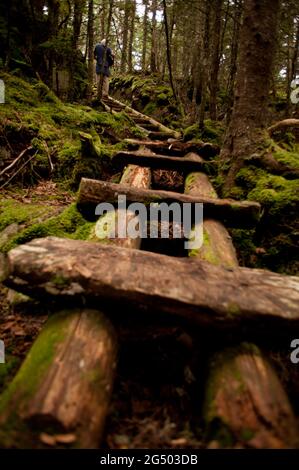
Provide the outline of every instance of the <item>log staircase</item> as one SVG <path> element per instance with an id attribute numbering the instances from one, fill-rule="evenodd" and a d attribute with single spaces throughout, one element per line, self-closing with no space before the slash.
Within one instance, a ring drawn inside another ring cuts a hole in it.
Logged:
<path id="1" fill-rule="evenodd" d="M 178 133 L 110 97 L 104 103 L 106 110 L 113 113 L 125 110 L 134 122 L 148 134 L 144 140 L 127 139 L 128 151 L 121 151 L 114 156 L 114 162 L 123 172 L 120 184 L 82 178 L 77 201 L 79 210 L 87 216 L 95 213 L 95 207 L 101 202 L 117 203 L 117 196 L 125 194 L 129 202 L 204 203 L 204 243 L 202 248 L 183 258 L 143 251 L 140 239 L 111 239 L 107 230 L 107 244 L 54 238 L 38 239 L 14 249 L 1 262 L 2 280 L 6 286 L 35 298 L 63 305 L 67 302 L 70 307 L 51 316 L 16 376 L 0 399 L 0 447 L 41 448 L 49 446 L 84 448 L 100 448 L 112 391 L 117 359 L 117 336 L 113 324 L 118 319 L 111 312 L 121 304 L 123 315 L 136 314 L 144 316 L 144 323 L 163 316 L 171 325 L 181 322 L 190 329 L 200 329 L 212 344 L 214 335 L 234 335 L 236 346 L 210 353 L 206 359 L 210 373 L 204 388 L 204 423 L 212 439 L 217 440 L 216 428 L 230 436 L 238 447 L 261 448 L 285 448 L 298 446 L 298 424 L 287 395 L 270 361 L 254 343 L 241 341 L 243 337 L 254 338 L 257 332 L 264 331 L 268 336 L 281 331 L 290 332 L 290 339 L 299 328 L 299 279 L 266 271 L 239 267 L 234 246 L 225 226 L 255 226 L 262 210 L 256 202 L 219 199 L 206 173 L 219 149 L 211 144 L 183 144 Z M 152 169 L 164 169 L 184 172 L 185 194 L 151 189 Z M 131 216 L 126 213 L 128 224 Z"/>

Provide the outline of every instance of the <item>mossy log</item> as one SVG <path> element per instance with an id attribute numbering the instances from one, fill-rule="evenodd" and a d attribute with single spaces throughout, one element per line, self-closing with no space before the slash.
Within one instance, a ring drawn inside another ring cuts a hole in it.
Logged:
<path id="1" fill-rule="evenodd" d="M 36 340 L 15 378 L 0 398 L 0 446 L 6 448 L 41 448 L 50 445 L 58 447 L 99 448 L 111 396 L 116 357 L 116 342 L 113 328 L 101 312 L 87 309 L 78 309 L 54 314 L 49 320 Z"/>
<path id="2" fill-rule="evenodd" d="M 260 204 L 249 201 L 237 201 L 229 199 L 216 199 L 209 197 L 195 197 L 184 194 L 160 190 L 140 189 L 127 186 L 123 184 L 118 184 L 102 181 L 82 178 L 78 194 L 77 204 L 78 210 L 89 217 L 94 216 L 96 206 L 100 203 L 117 203 L 119 195 L 126 196 L 127 202 L 138 202 L 146 204 L 166 202 L 170 204 L 176 202 L 180 204 L 188 203 L 192 204 L 199 203 L 204 203 L 204 217 L 213 218 L 220 220 L 232 226 L 252 226 L 259 220 L 260 212 Z"/>
<path id="3" fill-rule="evenodd" d="M 131 238 L 128 236 L 124 238 L 120 238 L 117 229 L 114 234 L 114 227 L 118 228 L 118 219 L 121 217 L 127 227 L 131 220 L 136 218 L 135 213 L 119 209 L 112 213 L 107 213 L 100 218 L 94 227 L 93 232 L 90 238 L 95 241 L 103 240 L 107 240 L 115 245 L 133 249 L 139 249 L 141 245 L 141 238 Z M 151 181 L 151 170 L 148 168 L 139 167 L 134 165 L 129 165 L 123 174 L 121 180 L 121 184 L 122 184 L 136 188 L 141 188 L 146 189 L 150 187 Z"/>
<path id="4" fill-rule="evenodd" d="M 236 267 L 238 263 L 235 249 L 230 236 L 223 224 L 219 221 L 208 218 L 204 220 L 203 229 L 203 246 L 198 250 L 190 250 L 189 255 L 193 257 L 211 262 L 211 263 L 228 267 Z M 196 197 L 208 197 L 217 199 L 217 194 L 209 180 L 209 178 L 203 173 L 192 173 L 185 179 L 185 194 Z"/>
<path id="5" fill-rule="evenodd" d="M 207 438 L 219 447 L 229 447 L 238 446 L 258 448 L 274 448 L 293 447 L 298 434 L 295 418 L 286 394 L 272 366 L 262 355 L 256 345 L 237 345 L 234 349 L 223 350 L 213 355 L 209 362 L 209 375 L 206 388 L 204 414 L 208 431 Z M 226 229 L 220 222 L 212 220 L 204 220 L 204 243 L 201 249 L 196 253 L 197 259 L 202 259 L 228 268 L 237 267 L 238 263 L 235 250 L 229 234 Z M 185 193 L 198 196 L 218 197 L 206 174 L 196 173 L 188 176 L 185 185 Z"/>
<path id="6" fill-rule="evenodd" d="M 141 141 L 134 139 L 125 139 L 125 143 L 132 147 L 136 148 L 142 145 L 156 152 L 159 152 L 163 154 L 168 154 L 174 156 L 183 156 L 190 152 L 194 152 L 200 156 L 204 158 L 212 158 L 216 156 L 220 151 L 219 146 L 208 143 L 200 142 L 191 142 L 185 143 L 181 141 L 173 139 L 169 142 L 161 141 L 153 141 L 147 140 Z"/>
<path id="7" fill-rule="evenodd" d="M 146 152 L 140 150 L 136 152 L 133 151 L 129 152 L 123 151 L 119 152 L 113 156 L 113 165 L 123 167 L 129 164 L 133 164 L 141 166 L 149 167 L 153 169 L 165 169 L 188 173 L 192 171 L 198 171 L 204 169 L 205 163 L 201 157 L 194 153 L 189 153 L 183 157 L 177 157 L 154 154 L 149 154 Z"/>
<path id="8" fill-rule="evenodd" d="M 269 448 L 273 449 L 282 448 L 292 448 L 298 446 L 298 425 L 294 416 L 287 396 L 272 366 L 257 347 L 249 344 L 242 344 L 235 348 L 229 348 L 214 355 L 209 365 L 209 375 L 204 408 L 204 415 L 208 428 L 208 437 L 219 447 Z"/>
<path id="9" fill-rule="evenodd" d="M 148 116 L 143 114 L 128 106 L 124 106 L 123 103 L 119 102 L 119 101 L 109 97 L 109 100 L 105 102 L 108 106 L 115 107 L 119 107 L 129 113 L 133 118 L 134 120 L 134 117 L 141 118 L 145 120 L 151 124 L 156 127 L 162 132 L 166 133 L 169 137 L 173 136 L 175 138 L 180 138 L 180 133 L 173 130 L 165 126 L 151 117 Z"/>
<path id="10" fill-rule="evenodd" d="M 48 237 L 43 239 L 37 239 L 10 251 L 3 269 L 6 273 L 5 285 L 32 297 L 45 298 L 63 298 L 76 301 L 82 298 L 90 302 L 107 301 L 107 306 L 124 302 L 131 306 L 142 307 L 143 311 L 166 313 L 174 315 L 194 323 L 213 327 L 234 329 L 245 328 L 253 334 L 259 324 L 259 335 L 262 328 L 267 328 L 267 332 L 285 328 L 293 328 L 292 332 L 299 327 L 299 278 L 270 272 L 263 270 L 243 268 L 228 269 L 205 262 L 184 258 L 174 258 L 153 253 L 127 249 L 104 244 Z"/>

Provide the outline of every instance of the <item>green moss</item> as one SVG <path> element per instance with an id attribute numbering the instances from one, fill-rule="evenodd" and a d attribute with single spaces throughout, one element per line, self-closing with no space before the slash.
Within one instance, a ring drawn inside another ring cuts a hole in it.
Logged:
<path id="1" fill-rule="evenodd" d="M 31 222 L 46 214 L 49 209 L 40 205 L 34 204 L 24 204 L 19 202 L 14 199 L 0 199 L 0 231 L 4 230 L 8 225 L 15 223 L 21 224 L 25 224 Z"/>
<path id="2" fill-rule="evenodd" d="M 28 436 L 28 430 L 24 422 L 19 419 L 18 408 L 21 402 L 23 412 L 28 402 L 37 390 L 41 382 L 45 376 L 56 352 L 59 345 L 63 340 L 67 334 L 68 326 L 72 318 L 71 314 L 65 313 L 61 313 L 55 315 L 49 319 L 46 325 L 42 330 L 38 338 L 33 345 L 25 360 L 16 376 L 4 393 L 0 396 L 0 415 L 4 418 L 4 422 L 1 427 L 0 436 L 0 443 L 1 447 L 9 447 L 14 444 L 14 433 L 16 429 L 24 441 Z M 6 416 L 9 411 L 10 415 Z"/>
<path id="3" fill-rule="evenodd" d="M 212 121 L 207 119 L 204 124 L 204 128 L 200 129 L 198 123 L 186 128 L 183 133 L 185 141 L 196 140 L 201 140 L 221 145 L 224 133 L 224 129 L 221 123 Z"/>
<path id="4" fill-rule="evenodd" d="M 238 305 L 234 303 L 229 303 L 226 308 L 227 314 L 229 317 L 233 317 L 240 314 L 241 313 L 240 309 Z"/>
<path id="5" fill-rule="evenodd" d="M 8 251 L 17 245 L 26 243 L 35 238 L 40 238 L 49 236 L 63 237 L 77 239 L 86 239 L 91 231 L 94 224 L 87 222 L 77 210 L 75 204 L 73 204 L 68 207 L 59 215 L 48 219 L 45 222 L 34 224 L 15 236 L 10 242 L 3 247 L 3 251 Z"/>

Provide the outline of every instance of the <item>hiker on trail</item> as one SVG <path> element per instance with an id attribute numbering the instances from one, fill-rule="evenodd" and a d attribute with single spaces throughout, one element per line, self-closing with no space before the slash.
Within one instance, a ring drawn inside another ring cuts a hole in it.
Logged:
<path id="1" fill-rule="evenodd" d="M 107 45 L 106 39 L 103 39 L 100 43 L 96 45 L 94 52 L 94 57 L 96 61 L 97 87 L 101 86 L 103 90 L 99 90 L 98 93 L 101 97 L 108 97 L 109 91 L 109 78 L 111 74 L 110 68 L 114 63 L 114 58 L 113 54 L 111 50 Z"/>

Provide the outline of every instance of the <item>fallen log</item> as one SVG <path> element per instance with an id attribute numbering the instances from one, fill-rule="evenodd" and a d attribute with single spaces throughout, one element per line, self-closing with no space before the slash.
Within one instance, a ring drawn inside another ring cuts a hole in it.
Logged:
<path id="1" fill-rule="evenodd" d="M 198 250 L 190 250 L 189 256 L 208 261 L 214 264 L 221 265 L 229 268 L 238 266 L 238 263 L 235 249 L 230 236 L 223 224 L 219 221 L 208 218 L 204 220 L 203 229 L 203 246 Z M 203 173 L 192 173 L 186 178 L 185 185 L 185 194 L 196 197 L 208 197 L 217 199 L 217 194 L 210 182 L 208 177 Z"/>
<path id="2" fill-rule="evenodd" d="M 121 217 L 126 228 L 132 220 L 136 217 L 135 213 L 120 209 L 119 209 L 112 213 L 107 213 L 101 217 L 96 224 L 91 235 L 90 239 L 95 241 L 108 240 L 115 245 L 133 249 L 139 249 L 141 245 L 141 237 L 131 238 L 129 236 L 121 237 L 117 230 L 118 226 L 118 221 Z M 126 169 L 121 179 L 121 184 L 141 189 L 146 189 L 150 187 L 151 181 L 151 170 L 148 168 L 139 167 L 134 165 L 129 165 Z"/>
<path id="3" fill-rule="evenodd" d="M 204 415 L 208 428 L 208 436 L 213 442 L 215 447 L 271 448 L 272 449 L 298 447 L 298 426 L 290 405 L 288 398 L 272 366 L 255 345 L 243 344 L 234 349 L 230 348 L 213 356 L 209 364 L 209 375 L 204 408 Z"/>
<path id="4" fill-rule="evenodd" d="M 185 143 L 181 141 L 173 139 L 171 142 L 163 141 L 154 141 L 146 140 L 142 141 L 134 139 L 125 139 L 125 143 L 136 148 L 142 145 L 152 150 L 165 154 L 170 154 L 173 156 L 183 156 L 190 152 L 194 152 L 203 157 L 213 158 L 218 154 L 220 149 L 217 145 L 213 145 L 209 143 L 199 142 L 193 142 Z"/>
<path id="5" fill-rule="evenodd" d="M 143 114 L 128 106 L 124 107 L 123 103 L 122 103 L 117 100 L 113 98 L 109 97 L 109 104 L 112 104 L 112 106 L 117 105 L 121 106 L 125 111 L 136 117 L 145 119 L 147 121 L 153 125 L 160 129 L 160 131 L 165 133 L 169 136 L 172 136 L 176 138 L 180 138 L 180 133 L 173 130 L 165 126 L 151 117 L 148 116 Z"/>
<path id="6" fill-rule="evenodd" d="M 207 428 L 207 436 L 213 447 L 232 447 L 237 446 L 259 448 L 277 448 L 292 447 L 295 443 L 298 432 L 294 415 L 287 396 L 272 366 L 262 355 L 257 346 L 248 344 L 237 345 L 234 349 L 227 348 L 216 353 L 210 358 L 208 368 L 209 372 L 205 394 L 204 416 Z M 190 252 L 199 260 L 205 260 L 217 265 L 230 268 L 238 266 L 237 256 L 230 236 L 226 229 L 220 222 L 208 219 L 204 221 L 203 229 L 204 233 L 204 244 L 196 253 Z M 217 194 L 206 175 L 202 173 L 196 173 L 188 176 L 185 183 L 185 192 L 191 195 L 217 197 Z"/>
<path id="7" fill-rule="evenodd" d="M 153 253 L 75 240 L 49 237 L 32 241 L 28 244 L 19 246 L 8 253 L 8 257 L 2 264 L 5 285 L 32 297 L 45 298 L 85 299 L 94 302 L 107 300 L 111 306 L 115 302 L 125 302 L 153 313 L 158 312 L 171 314 L 197 324 L 222 328 L 247 328 L 254 332 L 258 323 L 259 331 L 264 327 L 268 328 L 267 333 L 278 328 L 299 328 L 299 278 L 274 273 L 263 270 L 243 268 L 228 269 L 205 262 L 184 258 L 174 258 Z"/>
<path id="8" fill-rule="evenodd" d="M 153 169 L 165 169 L 188 173 L 194 171 L 202 170 L 205 163 L 201 157 L 194 153 L 190 153 L 183 157 L 177 157 L 154 154 L 149 154 L 143 151 L 129 152 L 121 151 L 113 156 L 113 165 L 123 167 L 129 164 L 133 164 L 141 166 L 149 167 Z"/>
<path id="9" fill-rule="evenodd" d="M 295 119 L 289 118 L 291 119 L 286 119 L 278 122 L 273 125 L 267 129 L 270 136 L 272 136 L 274 132 L 278 131 L 279 130 L 284 129 L 289 127 L 294 128 L 299 128 L 299 119 Z"/>
<path id="10" fill-rule="evenodd" d="M 236 201 L 228 199 L 216 199 L 204 197 L 195 197 L 183 194 L 167 191 L 132 188 L 122 184 L 116 184 L 103 181 L 82 178 L 78 194 L 77 204 L 78 210 L 85 214 L 89 218 L 94 216 L 96 206 L 100 203 L 117 203 L 119 195 L 126 196 L 127 202 L 139 202 L 148 206 L 152 203 L 161 203 L 165 202 L 169 204 L 176 202 L 180 204 L 188 203 L 192 204 L 199 203 L 204 203 L 204 217 L 215 218 L 233 226 L 252 226 L 259 220 L 260 212 L 260 204 L 249 201 Z"/>
<path id="11" fill-rule="evenodd" d="M 36 340 L 15 378 L 0 398 L 0 448 L 42 448 L 48 445 L 65 447 L 86 448 L 99 448 L 111 396 L 116 357 L 116 342 L 113 329 L 108 321 L 100 311 L 78 309 L 54 314 L 49 320 Z"/>

